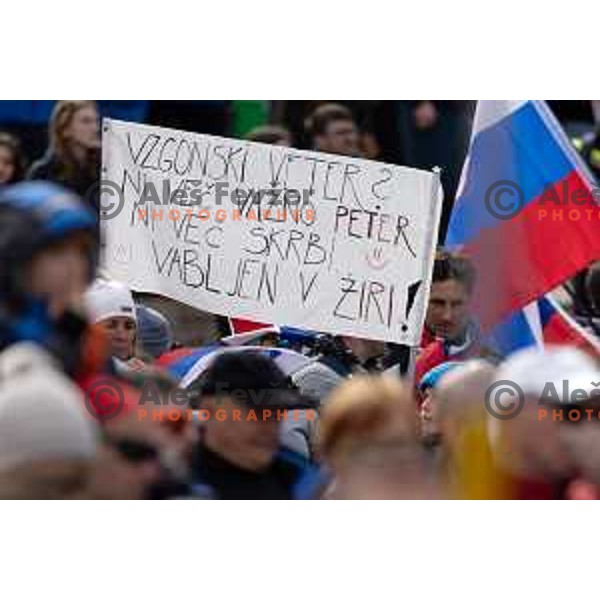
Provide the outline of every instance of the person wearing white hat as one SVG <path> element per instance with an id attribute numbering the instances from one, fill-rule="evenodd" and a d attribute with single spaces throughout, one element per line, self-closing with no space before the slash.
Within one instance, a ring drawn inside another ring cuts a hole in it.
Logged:
<path id="1" fill-rule="evenodd" d="M 0 355 L 0 499 L 57 499 L 81 496 L 88 482 L 96 452 L 96 429 L 92 418 L 86 414 L 82 394 L 76 386 L 60 372 L 58 363 L 42 347 L 29 343 L 19 343 L 10 347 Z"/>
<path id="2" fill-rule="evenodd" d="M 594 387 L 593 382 L 600 378 L 600 371 L 593 358 L 573 347 L 550 346 L 543 349 L 527 348 L 514 353 L 498 367 L 493 383 L 488 390 L 486 405 L 489 413 L 487 427 L 491 450 L 497 465 L 514 478 L 512 485 L 517 491 L 516 498 L 553 498 L 564 497 L 566 486 L 576 470 L 577 463 L 565 442 L 562 432 L 565 427 L 581 427 L 568 423 L 568 410 L 577 404 L 573 401 L 571 392 L 575 390 L 591 393 Z M 587 406 L 589 401 L 580 401 L 581 410 Z M 550 395 L 549 390 L 554 390 L 556 394 Z M 559 412 L 560 418 L 553 416 Z M 499 396 L 502 389 L 504 396 Z"/>
<path id="3" fill-rule="evenodd" d="M 117 281 L 98 278 L 94 282 L 85 293 L 85 305 L 87 314 L 90 321 L 101 326 L 106 333 L 109 341 L 111 355 L 123 361 L 127 361 L 134 357 L 135 352 L 137 329 L 137 317 L 135 305 L 130 289 L 125 285 Z"/>

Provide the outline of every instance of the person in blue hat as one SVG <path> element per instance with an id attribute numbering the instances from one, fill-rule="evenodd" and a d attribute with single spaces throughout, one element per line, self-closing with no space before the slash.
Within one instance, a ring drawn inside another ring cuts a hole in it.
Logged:
<path id="1" fill-rule="evenodd" d="M 439 424 L 435 418 L 434 399 L 435 390 L 445 375 L 459 367 L 465 364 L 462 362 L 453 362 L 449 361 L 438 365 L 425 373 L 418 383 L 418 389 L 420 402 L 419 407 L 419 420 L 421 428 L 421 436 L 424 444 L 429 447 L 434 447 L 438 446 L 441 440 L 441 435 L 439 429 Z"/>
<path id="2" fill-rule="evenodd" d="M 75 194 L 56 184 L 40 181 L 20 183 L 0 189 L 0 351 L 19 341 L 31 341 L 43 347 L 57 358 L 66 372 L 72 374 L 76 371 L 81 357 L 81 347 L 87 327 L 82 305 L 84 292 L 95 273 L 99 245 L 96 217 Z"/>
<path id="3" fill-rule="evenodd" d="M 174 339 L 173 328 L 169 320 L 159 311 L 138 303 L 136 308 L 138 327 L 138 340 L 142 352 L 147 355 L 153 360 L 158 358 L 165 353 L 173 349 L 175 341 Z"/>

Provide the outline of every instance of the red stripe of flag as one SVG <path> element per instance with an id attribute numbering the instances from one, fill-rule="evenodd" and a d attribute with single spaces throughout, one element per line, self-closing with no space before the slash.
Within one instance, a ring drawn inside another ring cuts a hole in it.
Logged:
<path id="1" fill-rule="evenodd" d="M 600 207 L 591 199 L 589 186 L 578 172 L 574 171 L 553 186 L 554 193 L 547 192 L 526 205 L 522 212 L 510 220 L 500 222 L 496 227 L 484 230 L 479 237 L 463 249 L 471 257 L 477 270 L 477 280 L 473 297 L 473 310 L 479 316 L 482 329 L 486 331 L 514 311 L 523 307 L 577 273 L 595 259 L 600 258 Z M 588 194 L 587 205 L 573 204 L 575 190 Z"/>

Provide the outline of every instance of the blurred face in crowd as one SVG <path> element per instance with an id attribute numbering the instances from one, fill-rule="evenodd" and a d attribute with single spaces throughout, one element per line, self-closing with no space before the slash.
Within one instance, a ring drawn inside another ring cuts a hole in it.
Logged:
<path id="1" fill-rule="evenodd" d="M 379 447 L 366 448 L 358 454 L 342 468 L 337 470 L 335 481 L 326 497 L 332 499 L 377 500 L 400 499 L 440 499 L 444 497 L 444 491 L 433 465 L 423 449 L 414 444 L 392 444 Z"/>
<path id="2" fill-rule="evenodd" d="M 428 446 L 433 446 L 437 444 L 441 441 L 441 428 L 438 403 L 435 397 L 435 390 L 429 388 L 422 394 L 422 401 L 419 410 L 419 417 L 420 431 L 423 442 Z"/>
<path id="3" fill-rule="evenodd" d="M 231 397 L 222 396 L 218 398 L 212 397 L 203 402 L 202 407 L 210 412 L 210 418 L 204 422 L 205 435 L 204 440 L 207 447 L 230 462 L 242 468 L 253 471 L 259 471 L 268 467 L 272 462 L 279 446 L 279 423 L 276 409 L 272 409 L 271 415 L 262 412 L 259 407 L 251 408 L 234 401 Z M 293 411 L 288 411 L 288 418 L 292 418 Z M 251 418 L 251 413 L 256 415 L 256 420 Z"/>
<path id="4" fill-rule="evenodd" d="M 493 380 L 494 368 L 491 364 L 479 359 L 474 359 L 463 364 L 460 368 L 444 375 L 434 388 L 425 392 L 425 400 L 421 409 L 422 431 L 425 435 L 425 443 L 428 435 L 434 435 L 433 441 L 443 443 L 461 440 L 466 426 L 473 423 L 480 423 L 486 420 L 488 414 L 485 408 L 484 399 L 487 391 Z"/>
<path id="5" fill-rule="evenodd" d="M 526 398 L 523 408 L 517 417 L 503 421 L 491 420 L 492 431 L 491 436 L 495 459 L 500 466 L 510 472 L 521 476 L 544 480 L 560 479 L 568 476 L 572 469 L 572 462 L 559 435 L 560 424 L 550 419 L 539 419 L 538 414 L 539 408 L 536 397 Z"/>
<path id="6" fill-rule="evenodd" d="M 110 349 L 110 354 L 122 360 L 128 360 L 134 355 L 136 335 L 136 324 L 134 320 L 128 317 L 112 317 L 100 321 L 99 324 L 104 330 L 108 337 Z"/>
<path id="7" fill-rule="evenodd" d="M 47 303 L 50 314 L 53 318 L 59 318 L 67 309 L 81 310 L 84 293 L 89 281 L 89 269 L 88 250 L 92 242 L 85 234 L 72 236 L 41 251 L 34 256 L 30 262 L 26 274 L 25 283 L 28 287 L 28 291 L 37 298 L 41 298 Z"/>
<path id="8" fill-rule="evenodd" d="M 359 133 L 356 124 L 351 120 L 340 120 L 331 121 L 327 126 L 324 133 L 315 137 L 315 146 L 318 151 L 349 156 L 360 156 L 359 143 Z"/>
<path id="9" fill-rule="evenodd" d="M 148 419 L 139 419 L 136 411 L 130 414 L 107 422 L 105 426 L 105 439 L 98 449 L 97 455 L 86 496 L 99 499 L 144 499 L 151 485 L 157 482 L 161 475 L 161 455 L 169 445 L 169 441 L 165 436 L 166 432 L 159 422 Z"/>
<path id="10" fill-rule="evenodd" d="M 100 143 L 99 134 L 99 124 L 98 115 L 96 110 L 92 105 L 82 107 L 74 113 L 72 118 L 64 133 L 65 137 L 70 144 L 88 150 L 99 148 Z"/>
<path id="11" fill-rule="evenodd" d="M 0 143 L 0 185 L 10 182 L 15 174 L 16 166 L 14 152 L 6 145 Z"/>
<path id="12" fill-rule="evenodd" d="M 570 483 L 567 490 L 567 497 L 571 499 L 600 499 L 600 442 L 600 428 L 597 423 L 568 423 L 559 428 L 559 435 L 568 453 L 576 467 L 577 475 Z"/>
<path id="13" fill-rule="evenodd" d="M 67 499 L 79 497 L 87 484 L 92 468 L 90 461 L 67 459 L 52 459 L 54 460 L 39 461 L 22 465 L 0 474 L 0 499 Z"/>
<path id="14" fill-rule="evenodd" d="M 469 297 L 468 291 L 462 283 L 454 279 L 450 279 L 443 281 L 439 281 L 432 284 L 426 320 L 426 326 L 435 336 L 451 340 L 459 338 L 463 335 L 468 321 Z"/>

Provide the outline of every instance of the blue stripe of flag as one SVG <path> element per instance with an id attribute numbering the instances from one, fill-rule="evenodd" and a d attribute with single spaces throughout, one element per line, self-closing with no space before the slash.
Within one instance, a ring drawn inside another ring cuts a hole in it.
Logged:
<path id="1" fill-rule="evenodd" d="M 548 133 L 547 125 L 541 117 L 535 104 L 529 102 L 475 136 L 472 142 L 464 187 L 454 206 L 446 243 L 450 246 L 468 243 L 484 229 L 502 225 L 503 221 L 497 219 L 487 209 L 484 200 L 488 189 L 497 182 L 505 180 L 516 183 L 522 191 L 525 205 L 539 197 L 548 186 L 555 184 L 567 176 L 576 166 Z"/>

